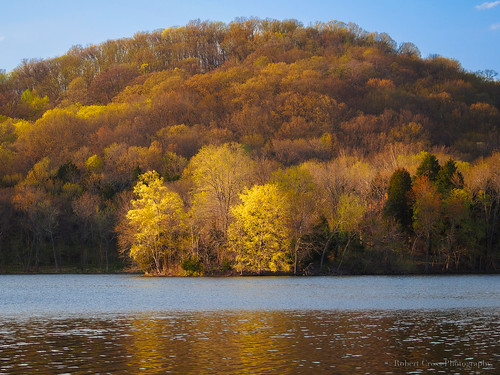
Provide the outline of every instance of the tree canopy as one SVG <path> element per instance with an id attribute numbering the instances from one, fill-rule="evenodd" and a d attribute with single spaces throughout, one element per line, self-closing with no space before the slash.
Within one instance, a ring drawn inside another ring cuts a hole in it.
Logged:
<path id="1" fill-rule="evenodd" d="M 240 195 L 241 203 L 232 209 L 234 220 L 228 231 L 230 245 L 236 254 L 236 268 L 240 271 L 254 271 L 260 274 L 263 271 L 290 271 L 290 265 L 288 249 L 290 241 L 290 235 L 288 223 L 289 217 L 289 206 L 285 196 L 274 183 L 254 186 Z"/>
<path id="2" fill-rule="evenodd" d="M 143 271 L 159 274 L 164 273 L 172 267 L 171 262 L 178 257 L 181 251 L 184 222 L 184 209 L 182 200 L 177 193 L 169 191 L 167 187 L 163 185 L 163 179 L 154 171 L 149 171 L 139 177 L 138 181 L 133 190 L 136 197 L 131 200 L 132 208 L 126 213 L 126 221 L 121 228 L 122 243 L 129 242 L 130 250 L 130 255 Z"/>

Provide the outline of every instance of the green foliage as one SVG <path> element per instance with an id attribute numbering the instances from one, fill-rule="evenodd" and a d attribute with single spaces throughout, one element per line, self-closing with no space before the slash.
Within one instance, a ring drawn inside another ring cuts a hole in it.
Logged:
<path id="1" fill-rule="evenodd" d="M 56 173 L 56 177 L 62 181 L 65 182 L 69 182 L 73 183 L 79 180 L 80 176 L 80 172 L 77 166 L 73 163 L 69 161 L 59 167 Z"/>
<path id="2" fill-rule="evenodd" d="M 136 166 L 132 171 L 132 181 L 134 181 L 134 182 L 138 180 L 139 176 L 143 173 L 140 167 L 138 166 Z"/>
<path id="3" fill-rule="evenodd" d="M 400 223 L 405 228 L 409 228 L 412 223 L 412 216 L 413 216 L 409 193 L 410 193 L 412 186 L 411 176 L 404 168 L 400 168 L 393 173 L 389 182 L 389 185 L 387 193 L 387 200 L 384 207 L 384 215 L 387 217 L 394 217 L 396 221 Z"/>
<path id="4" fill-rule="evenodd" d="M 203 264 L 199 258 L 195 256 L 190 256 L 186 258 L 182 262 L 181 266 L 184 271 L 185 271 L 187 276 L 198 276 L 203 274 Z"/>
<path id="5" fill-rule="evenodd" d="M 97 155 L 95 154 L 91 156 L 85 161 L 85 167 L 86 165 L 88 171 L 92 173 L 100 173 L 104 166 L 103 160 Z"/>
<path id="6" fill-rule="evenodd" d="M 366 211 L 366 207 L 358 196 L 353 194 L 347 193 L 343 193 L 339 198 L 335 218 L 336 226 L 339 231 L 346 232 L 352 232 L 356 231 L 360 224 L 364 216 Z"/>
<path id="7" fill-rule="evenodd" d="M 40 112 L 44 110 L 45 106 L 48 104 L 49 100 L 48 96 L 43 97 L 43 98 L 33 93 L 30 89 L 26 89 L 22 94 L 20 99 L 29 105 L 30 105 L 34 112 Z"/>
<path id="8" fill-rule="evenodd" d="M 416 173 L 416 177 L 425 176 L 432 182 L 435 182 L 437 179 L 441 168 L 437 159 L 435 155 L 426 152 L 421 163 L 418 167 Z"/>
<path id="9" fill-rule="evenodd" d="M 464 180 L 462 174 L 458 170 L 455 162 L 453 159 L 449 159 L 440 169 L 437 178 L 436 182 L 438 189 L 441 194 L 446 194 L 450 192 L 453 188 L 460 189 L 463 187 Z"/>

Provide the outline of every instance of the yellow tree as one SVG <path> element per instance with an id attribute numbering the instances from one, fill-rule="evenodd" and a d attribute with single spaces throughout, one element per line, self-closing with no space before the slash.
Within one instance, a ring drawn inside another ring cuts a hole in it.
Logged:
<path id="1" fill-rule="evenodd" d="M 351 241 L 355 238 L 366 211 L 366 206 L 356 194 L 344 193 L 339 198 L 335 218 L 335 225 L 338 231 L 345 232 L 348 236 L 346 244 L 342 252 L 341 259 L 338 266 L 337 271 L 339 271 Z"/>
<path id="2" fill-rule="evenodd" d="M 231 209 L 234 219 L 229 227 L 228 235 L 231 247 L 236 254 L 237 270 L 241 272 L 245 270 L 259 273 L 263 271 L 290 271 L 289 245 L 290 241 L 289 216 L 289 209 L 286 197 L 274 183 L 254 186 L 240 195 L 241 203 Z"/>
<path id="3" fill-rule="evenodd" d="M 188 167 L 189 174 L 193 182 L 194 187 L 192 191 L 193 204 L 191 213 L 200 236 L 205 244 L 216 251 L 219 263 L 225 259 L 224 247 L 227 237 L 227 230 L 230 219 L 230 207 L 237 203 L 239 195 L 248 184 L 252 176 L 253 162 L 246 152 L 239 144 L 231 143 L 218 146 L 214 145 L 205 146 L 192 158 Z"/>
<path id="4" fill-rule="evenodd" d="M 126 213 L 126 222 L 119 227 L 121 244 L 128 245 L 130 255 L 143 271 L 159 274 L 167 272 L 172 267 L 175 260 L 179 260 L 179 249 L 182 249 L 184 222 L 184 209 L 182 200 L 178 194 L 169 190 L 163 183 L 163 179 L 154 171 L 149 171 L 139 177 L 138 181 L 134 188 L 135 197 L 131 202 L 132 208 Z"/>
<path id="5" fill-rule="evenodd" d="M 320 267 L 322 271 L 327 252 L 334 240 L 337 242 L 333 255 L 334 261 L 338 260 L 340 240 L 339 236 L 341 232 L 353 234 L 366 210 L 365 205 L 371 190 L 375 173 L 373 168 L 367 163 L 348 156 L 341 156 L 326 163 L 309 162 L 304 164 L 305 168 L 309 170 L 318 189 L 318 202 L 320 214 L 326 219 L 326 241 L 321 256 Z M 349 210 L 357 211 L 355 215 L 350 217 Z M 353 225 L 346 225 L 349 216 Z M 348 238 L 344 253 L 350 243 Z"/>
<path id="6" fill-rule="evenodd" d="M 285 170 L 279 170 L 274 173 L 273 179 L 277 184 L 281 191 L 285 194 L 289 204 L 289 219 L 291 239 L 291 251 L 294 273 L 297 274 L 297 269 L 301 261 L 309 255 L 311 248 L 310 243 L 303 238 L 311 228 L 317 219 L 318 213 L 318 204 L 317 193 L 311 173 L 302 165 L 289 167 Z"/>

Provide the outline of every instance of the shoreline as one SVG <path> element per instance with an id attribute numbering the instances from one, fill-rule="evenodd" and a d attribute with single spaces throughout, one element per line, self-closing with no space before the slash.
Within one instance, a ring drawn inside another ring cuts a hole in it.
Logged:
<path id="1" fill-rule="evenodd" d="M 304 277 L 341 277 L 364 276 L 456 276 L 479 275 L 500 275 L 500 272 L 433 272 L 423 273 L 425 272 L 399 273 L 395 272 L 391 273 L 322 273 L 303 275 L 305 274 L 281 273 L 264 273 L 260 274 L 248 273 L 241 274 L 237 273 L 215 274 L 193 275 L 160 275 L 148 274 L 135 270 L 133 271 L 99 272 L 92 271 L 88 272 L 57 272 L 52 271 L 30 272 L 0 272 L 0 276 L 13 275 L 124 275 L 137 276 L 149 278 L 234 278 L 253 277 L 257 278 L 272 277 L 295 277 L 299 278 Z"/>

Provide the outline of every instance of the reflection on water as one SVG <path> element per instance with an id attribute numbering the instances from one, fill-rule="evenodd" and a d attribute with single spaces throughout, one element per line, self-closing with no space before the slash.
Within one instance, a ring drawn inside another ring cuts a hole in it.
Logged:
<path id="1" fill-rule="evenodd" d="M 44 374 L 63 373 L 81 374 L 90 373 L 123 373 L 140 374 L 175 373 L 187 374 L 210 373 L 233 374 L 245 373 L 308 374 L 373 374 L 426 373 L 431 371 L 444 374 L 497 373 L 500 348 L 500 334 L 497 309 L 462 310 L 341 311 L 202 311 L 137 314 L 100 314 L 94 318 L 80 316 L 15 318 L 0 318 L 0 373 L 40 373 Z"/>
<path id="2" fill-rule="evenodd" d="M 445 374 L 498 373 L 500 347 L 500 290 L 499 275 L 431 277 L 284 277 L 242 278 L 147 278 L 124 275 L 0 275 L 0 374 L 123 374 L 205 373 L 230 374 L 375 374 L 440 373 Z"/>

